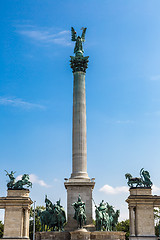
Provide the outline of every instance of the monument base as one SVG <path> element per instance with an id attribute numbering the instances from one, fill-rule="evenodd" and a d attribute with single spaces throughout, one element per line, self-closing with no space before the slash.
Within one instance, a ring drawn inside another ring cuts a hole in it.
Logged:
<path id="1" fill-rule="evenodd" d="M 13 237 L 7 238 L 8 237 L 4 237 L 1 239 L 12 240 L 29 240 L 29 238 L 13 238 L 15 237 L 11 238 Z"/>
<path id="2" fill-rule="evenodd" d="M 89 232 L 85 229 L 78 229 L 80 230 L 76 230 L 72 232 L 70 232 L 71 236 L 71 240 L 80 240 L 78 239 L 85 240 L 90 240 L 90 232 Z"/>
<path id="3" fill-rule="evenodd" d="M 54 240 L 52 239 L 59 240 L 112 240 L 125 240 L 125 233 L 123 232 L 118 231 L 114 232 L 99 232 L 101 231 L 90 232 L 85 229 L 80 229 L 70 232 L 37 232 L 36 235 L 36 240 Z M 138 240 L 140 239 L 135 239 Z"/>
<path id="4" fill-rule="evenodd" d="M 101 231 L 94 231 L 96 232 L 91 232 L 90 237 L 91 240 L 93 239 L 96 240 L 112 240 L 110 239 L 117 240 L 125 240 L 125 234 L 124 232 L 116 231 L 111 231 L 113 232 L 107 231 L 109 232 Z"/>
<path id="5" fill-rule="evenodd" d="M 128 238 L 130 239 L 128 240 L 155 240 L 159 239 L 155 236 L 133 236 Z"/>
<path id="6" fill-rule="evenodd" d="M 35 239 L 38 240 L 43 240 L 41 239 L 46 240 L 70 240 L 71 236 L 70 238 L 70 233 L 68 232 L 37 232 L 35 235 Z"/>
<path id="7" fill-rule="evenodd" d="M 67 224 L 65 228 L 66 231 L 72 231 L 78 229 L 77 222 L 74 218 L 73 220 L 74 213 L 74 209 L 72 205 L 73 203 L 77 201 L 79 195 L 80 195 L 83 202 L 85 202 L 86 210 L 87 221 L 86 223 L 87 225 L 91 225 L 93 224 L 92 209 L 92 191 L 94 187 L 95 183 L 96 182 L 93 182 L 89 179 L 68 179 L 70 180 L 64 183 L 65 187 L 67 190 Z"/>

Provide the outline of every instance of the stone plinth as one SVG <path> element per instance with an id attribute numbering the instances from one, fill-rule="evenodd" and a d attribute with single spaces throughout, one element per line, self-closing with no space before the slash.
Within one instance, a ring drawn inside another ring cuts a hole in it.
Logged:
<path id="1" fill-rule="evenodd" d="M 88 231 L 85 229 L 80 229 L 78 230 L 77 230 L 69 232 L 37 232 L 36 235 L 36 240 L 74 240 L 125 240 L 125 233 L 123 232 L 102 232 L 98 231 L 92 232 Z"/>
<path id="2" fill-rule="evenodd" d="M 130 195 L 126 201 L 128 203 L 129 209 L 130 229 L 130 240 L 150 239 L 153 240 L 157 239 L 155 235 L 154 218 L 154 207 L 160 206 L 160 197 L 151 195 L 151 188 L 130 188 Z"/>
<path id="3" fill-rule="evenodd" d="M 95 183 L 90 181 L 91 180 L 79 179 L 70 179 L 69 181 L 64 183 L 67 190 L 67 222 L 68 222 L 65 228 L 68 231 L 72 231 L 76 229 L 77 229 L 77 221 L 73 219 L 74 213 L 74 209 L 72 205 L 72 203 L 76 202 L 79 195 L 79 193 L 82 199 L 85 203 L 86 209 L 87 223 L 85 224 L 89 225 L 92 224 L 92 191 L 94 187 Z"/>
<path id="4" fill-rule="evenodd" d="M 4 208 L 5 210 L 4 225 L 4 233 L 3 238 L 12 239 L 28 239 L 29 237 L 29 216 L 30 206 L 32 203 L 31 199 L 29 197 L 29 190 L 27 189 L 25 190 L 8 190 L 8 192 L 7 197 L 1 197 L 0 200 L 0 208 Z"/>
<path id="5" fill-rule="evenodd" d="M 35 235 L 35 239 L 38 240 L 70 240 L 71 236 L 70 238 L 70 233 L 68 232 L 37 232 Z"/>
<path id="6" fill-rule="evenodd" d="M 76 230 L 72 232 L 70 232 L 71 236 L 71 240 L 90 240 L 90 232 L 89 232 L 85 229 L 78 229 L 80 230 Z"/>
<path id="7" fill-rule="evenodd" d="M 118 231 L 116 232 L 112 231 L 114 232 L 108 232 L 94 231 L 96 232 L 91 232 L 90 237 L 91 240 L 93 239 L 96 240 L 112 240 L 110 239 L 115 240 L 125 240 L 125 233 L 123 232 Z"/>

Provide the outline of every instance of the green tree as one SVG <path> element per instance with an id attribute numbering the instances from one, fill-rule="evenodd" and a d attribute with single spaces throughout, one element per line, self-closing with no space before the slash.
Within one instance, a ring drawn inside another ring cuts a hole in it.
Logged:
<path id="1" fill-rule="evenodd" d="M 2 238 L 3 237 L 4 225 L 1 220 L 0 223 L 0 238 Z"/>
<path id="2" fill-rule="evenodd" d="M 126 232 L 125 239 L 126 237 L 126 240 L 130 239 L 129 238 L 129 220 L 128 219 L 124 221 L 122 221 L 117 223 L 116 228 L 117 231 L 122 231 Z"/>
<path id="3" fill-rule="evenodd" d="M 40 219 L 37 213 L 39 209 L 40 210 L 45 210 L 45 207 L 43 206 L 37 206 L 35 210 L 35 232 L 39 232 L 41 229 L 41 224 Z M 29 229 L 29 236 L 31 240 L 33 239 L 33 229 L 34 219 L 33 221 L 34 214 L 34 210 L 32 206 L 30 210 L 30 214 Z"/>
<path id="4" fill-rule="evenodd" d="M 154 212 L 155 226 L 155 233 L 157 237 L 160 235 L 160 208 L 156 208 L 155 210 L 154 208 Z"/>

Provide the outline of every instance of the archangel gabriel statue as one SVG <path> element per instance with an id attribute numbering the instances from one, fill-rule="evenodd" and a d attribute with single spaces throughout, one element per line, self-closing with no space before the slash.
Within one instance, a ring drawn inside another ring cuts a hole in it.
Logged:
<path id="1" fill-rule="evenodd" d="M 82 33 L 81 38 L 79 35 L 77 38 L 77 34 L 74 28 L 72 26 L 71 28 L 71 32 L 72 36 L 71 39 L 72 41 L 76 41 L 74 51 L 76 57 L 83 57 L 84 50 L 83 49 L 82 43 L 85 42 L 85 37 L 86 29 L 88 28 L 83 28 L 82 26 Z"/>

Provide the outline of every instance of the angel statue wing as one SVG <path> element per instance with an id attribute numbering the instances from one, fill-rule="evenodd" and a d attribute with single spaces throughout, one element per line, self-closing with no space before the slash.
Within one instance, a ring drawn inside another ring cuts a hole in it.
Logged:
<path id="1" fill-rule="evenodd" d="M 77 37 L 75 29 L 72 27 L 71 28 L 71 39 L 72 41 L 76 41 L 77 39 Z"/>
<path id="2" fill-rule="evenodd" d="M 85 37 L 86 29 L 88 28 L 83 28 L 82 26 L 82 31 L 83 29 L 82 33 L 81 38 L 83 42 L 85 41 Z"/>

